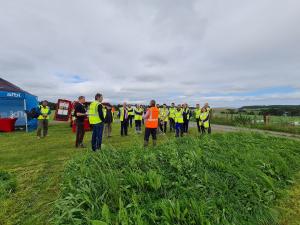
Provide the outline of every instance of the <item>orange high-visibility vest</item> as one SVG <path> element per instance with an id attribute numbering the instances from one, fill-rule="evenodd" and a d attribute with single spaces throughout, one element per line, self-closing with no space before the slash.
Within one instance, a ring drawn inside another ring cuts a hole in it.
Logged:
<path id="1" fill-rule="evenodd" d="M 146 119 L 145 126 L 147 128 L 157 128 L 158 126 L 158 125 L 159 109 L 156 107 L 152 107 L 148 110 L 150 111 L 150 115 L 148 119 Z"/>

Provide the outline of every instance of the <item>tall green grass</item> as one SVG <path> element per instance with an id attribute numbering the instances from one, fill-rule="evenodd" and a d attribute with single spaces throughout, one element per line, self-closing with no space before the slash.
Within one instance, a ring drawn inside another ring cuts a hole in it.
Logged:
<path id="1" fill-rule="evenodd" d="M 229 133 L 227 134 L 216 134 L 199 138 L 187 137 L 180 139 L 173 139 L 154 148 L 144 149 L 138 146 L 119 149 L 106 149 L 98 153 L 89 153 L 70 162 L 65 170 L 61 195 L 57 201 L 53 219 L 54 224 L 91 224 L 95 225 L 116 224 L 186 224 L 213 225 L 222 224 L 249 225 L 260 224 L 264 225 L 277 224 L 279 217 L 279 213 L 274 206 L 276 201 L 285 195 L 285 188 L 292 183 L 293 176 L 300 168 L 300 155 L 299 142 L 252 133 Z"/>
<path id="2" fill-rule="evenodd" d="M 10 197 L 8 196 L 16 191 L 17 183 L 15 177 L 14 177 L 9 173 L 5 171 L 0 171 L 0 200 L 5 198 Z"/>

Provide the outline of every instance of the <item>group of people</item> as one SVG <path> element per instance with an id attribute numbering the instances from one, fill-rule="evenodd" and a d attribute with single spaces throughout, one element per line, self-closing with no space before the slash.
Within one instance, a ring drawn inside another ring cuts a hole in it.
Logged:
<path id="1" fill-rule="evenodd" d="M 207 102 L 201 109 L 199 104 L 197 104 L 195 109 L 191 110 L 186 103 L 175 106 L 173 102 L 169 108 L 165 103 L 161 106 L 154 101 L 156 100 L 151 100 L 149 106 L 145 107 L 138 104 L 134 107 L 125 103 L 119 108 L 118 115 L 120 122 L 120 132 L 121 136 L 128 136 L 128 127 L 132 128 L 134 122 L 136 133 L 142 133 L 142 123 L 145 127 L 144 142 L 144 147 L 148 146 L 150 137 L 152 135 L 153 145 L 156 145 L 157 135 L 158 132 L 166 135 L 168 124 L 170 132 L 175 132 L 175 137 L 181 137 L 188 133 L 190 120 L 193 116 L 196 121 L 198 132 L 202 134 L 207 133 L 211 133 L 210 119 L 211 117 L 211 109 Z M 110 104 L 102 104 L 103 98 L 102 94 L 96 93 L 94 101 L 90 103 L 88 110 L 85 106 L 85 97 L 81 95 L 78 99 L 78 102 L 75 107 L 74 114 L 76 118 L 76 140 L 75 145 L 77 148 L 84 147 L 83 143 L 84 133 L 85 135 L 84 122 L 85 118 L 87 117 L 92 128 L 92 150 L 96 151 L 101 149 L 103 133 L 106 133 L 107 137 L 111 137 L 112 125 L 114 118 L 114 113 Z M 40 107 L 40 118 L 38 116 L 39 124 L 37 136 L 41 138 L 41 132 L 44 124 L 48 123 L 50 110 L 45 100 Z M 44 136 L 47 135 L 47 128 L 44 131 Z"/>

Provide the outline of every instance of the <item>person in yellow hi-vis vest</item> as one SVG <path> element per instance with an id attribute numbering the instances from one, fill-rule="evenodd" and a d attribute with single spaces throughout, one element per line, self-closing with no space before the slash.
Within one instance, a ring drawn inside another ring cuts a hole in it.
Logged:
<path id="1" fill-rule="evenodd" d="M 209 118 L 209 123 L 208 132 L 210 135 L 211 131 L 211 126 L 210 122 L 212 117 L 212 110 L 208 103 L 205 103 L 204 107 L 206 110 L 208 114 Z"/>
<path id="2" fill-rule="evenodd" d="M 184 131 L 183 123 L 184 125 L 183 110 L 180 104 L 177 107 L 177 108 L 174 115 L 176 133 L 175 137 L 179 137 L 179 133 L 182 138 Z"/>
<path id="3" fill-rule="evenodd" d="M 174 121 L 175 117 L 175 114 L 176 110 L 175 103 L 171 103 L 171 105 L 169 109 L 169 118 L 170 132 L 176 131 L 175 130 L 175 119 Z"/>
<path id="4" fill-rule="evenodd" d="M 132 122 L 134 118 L 134 109 L 133 108 L 129 103 L 127 107 L 128 115 L 128 121 L 129 123 L 128 126 L 129 124 L 132 129 Z"/>
<path id="5" fill-rule="evenodd" d="M 46 137 L 48 134 L 48 126 L 49 116 L 51 113 L 51 111 L 48 105 L 48 101 L 44 100 L 40 106 L 39 107 L 39 115 L 37 119 L 38 119 L 38 123 L 37 134 L 38 139 L 40 139 L 42 137 Z M 42 131 L 43 129 L 43 136 L 41 136 Z"/>
<path id="6" fill-rule="evenodd" d="M 105 119 L 105 115 L 106 111 L 102 105 L 103 96 L 99 93 L 98 92 L 95 96 L 95 101 L 92 102 L 89 107 L 89 111 L 88 116 L 89 114 L 89 122 L 92 127 L 92 132 L 93 130 L 92 137 L 92 150 L 94 151 L 101 150 L 103 131 Z"/>
<path id="7" fill-rule="evenodd" d="M 201 111 L 200 104 L 196 104 L 196 107 L 194 111 L 194 114 L 196 121 L 198 131 L 200 134 L 200 123 L 199 123 Z"/>
<path id="8" fill-rule="evenodd" d="M 201 110 L 200 116 L 199 123 L 201 129 L 201 133 L 204 134 L 206 133 L 206 129 L 207 131 L 209 127 L 209 113 L 204 106 Z"/>
<path id="9" fill-rule="evenodd" d="M 135 125 L 136 133 L 140 133 L 142 132 L 141 130 L 142 120 L 143 112 L 143 108 L 138 104 L 137 104 L 135 109 L 134 111 L 134 115 Z"/>
<path id="10" fill-rule="evenodd" d="M 163 131 L 163 134 L 166 134 L 167 129 L 167 125 L 169 118 L 169 112 L 167 108 L 167 105 L 165 104 L 163 104 L 163 106 L 160 110 L 160 116 L 159 114 L 160 124 L 160 129 L 162 133 Z"/>
<path id="11" fill-rule="evenodd" d="M 183 125 L 184 133 L 186 133 L 187 135 L 189 126 L 190 114 L 190 110 L 187 103 L 184 103 L 183 106 L 183 115 L 184 121 Z"/>
<path id="12" fill-rule="evenodd" d="M 128 136 L 128 117 L 127 104 L 125 101 L 123 104 L 123 107 L 120 107 L 119 111 L 119 115 L 121 127 L 121 136 Z"/>

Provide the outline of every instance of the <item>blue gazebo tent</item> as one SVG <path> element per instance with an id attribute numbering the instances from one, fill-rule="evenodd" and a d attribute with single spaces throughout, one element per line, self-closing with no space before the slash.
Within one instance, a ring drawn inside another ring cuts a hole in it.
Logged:
<path id="1" fill-rule="evenodd" d="M 0 79 L 0 118 L 9 118 L 11 117 L 18 118 L 15 125 L 18 128 L 26 128 L 26 131 L 36 129 L 37 125 L 37 119 L 28 119 L 25 111 L 29 111 L 34 108 L 38 107 L 38 101 L 37 97 L 23 90 L 17 86 L 1 78 Z"/>

